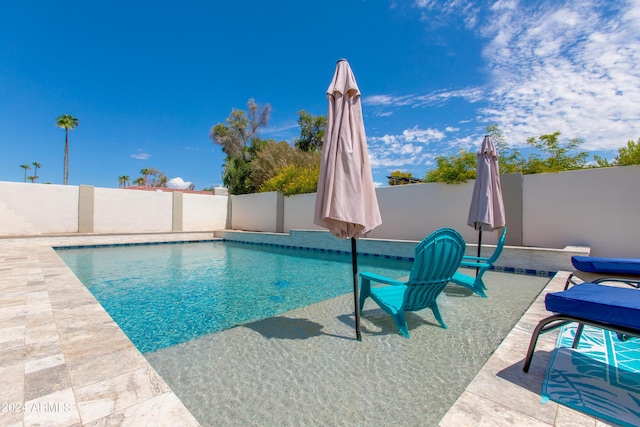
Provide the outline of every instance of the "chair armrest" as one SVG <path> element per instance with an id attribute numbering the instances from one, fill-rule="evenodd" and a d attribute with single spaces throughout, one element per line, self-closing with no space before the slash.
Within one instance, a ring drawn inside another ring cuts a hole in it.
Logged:
<path id="1" fill-rule="evenodd" d="M 479 262 L 472 262 L 462 261 L 460 264 L 460 266 L 466 267 L 477 268 L 487 268 L 491 267 L 491 264 L 484 263 L 477 261 Z"/>
<path id="2" fill-rule="evenodd" d="M 366 279 L 378 283 L 393 285 L 403 285 L 406 283 L 404 282 L 382 276 L 374 273 L 367 272 L 363 272 L 359 274 L 361 278 Z"/>
<path id="3" fill-rule="evenodd" d="M 463 256 L 462 260 L 465 261 L 486 262 L 485 263 L 489 261 L 489 258 L 485 257 L 469 256 Z"/>

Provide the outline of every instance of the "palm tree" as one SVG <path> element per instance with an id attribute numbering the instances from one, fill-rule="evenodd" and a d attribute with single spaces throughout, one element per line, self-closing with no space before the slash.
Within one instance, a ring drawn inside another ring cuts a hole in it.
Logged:
<path id="1" fill-rule="evenodd" d="M 123 176 L 119 176 L 119 187 L 123 187 L 130 186 L 130 177 L 126 175 L 121 175 Z"/>
<path id="2" fill-rule="evenodd" d="M 34 177 L 35 175 L 37 179 L 38 178 L 37 175 L 37 171 L 39 167 L 40 169 L 41 165 L 41 164 L 37 162 L 34 162 L 32 163 L 34 167 Z"/>
<path id="3" fill-rule="evenodd" d="M 24 169 L 24 181 L 26 184 L 27 178 L 27 170 L 29 170 L 32 168 L 27 164 L 23 164 L 18 166 Z"/>
<path id="4" fill-rule="evenodd" d="M 27 177 L 27 179 L 31 180 L 32 183 L 35 183 L 35 181 L 38 177 L 34 175 Z"/>
<path id="5" fill-rule="evenodd" d="M 56 125 L 57 126 L 65 129 L 66 134 L 65 141 L 64 164 L 63 177 L 63 181 L 64 185 L 68 185 L 68 137 L 69 129 L 73 129 L 79 125 L 79 120 L 71 115 L 63 114 L 57 118 Z"/>
<path id="6" fill-rule="evenodd" d="M 148 175 L 150 175 L 152 171 L 148 168 L 145 168 L 140 171 L 140 172 L 143 176 L 144 184 L 145 187 L 147 184 L 147 179 Z"/>
<path id="7" fill-rule="evenodd" d="M 142 177 L 138 177 L 134 182 L 139 186 L 144 186 L 145 184 L 145 179 Z"/>

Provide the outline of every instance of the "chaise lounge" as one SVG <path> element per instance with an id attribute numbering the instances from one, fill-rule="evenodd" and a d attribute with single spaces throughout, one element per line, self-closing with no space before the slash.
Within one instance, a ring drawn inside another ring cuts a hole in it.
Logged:
<path id="1" fill-rule="evenodd" d="M 583 326 L 588 325 L 615 332 L 622 336 L 640 337 L 640 291 L 634 288 L 609 286 L 595 283 L 582 283 L 560 292 L 546 294 L 545 300 L 546 309 L 554 314 L 540 321 L 533 332 L 523 366 L 523 371 L 528 373 L 539 335 L 556 329 L 568 323 L 577 322 L 579 326 L 572 344 L 572 348 L 577 348 Z"/>
<path id="2" fill-rule="evenodd" d="M 611 282 L 625 283 L 640 289 L 640 259 L 628 258 L 614 258 L 583 256 L 573 256 L 571 259 L 573 265 L 576 269 L 568 278 L 565 284 L 565 289 L 572 285 L 579 283 L 576 279 L 578 279 L 582 282 L 598 283 Z"/>

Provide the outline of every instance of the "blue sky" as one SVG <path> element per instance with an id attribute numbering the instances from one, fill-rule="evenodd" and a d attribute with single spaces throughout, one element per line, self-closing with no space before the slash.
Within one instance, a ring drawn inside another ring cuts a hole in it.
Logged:
<path id="1" fill-rule="evenodd" d="M 69 1 L 62 3 L 28 0 L 4 3 L 0 23 L 0 181 L 23 181 L 24 173 L 19 164 L 41 162 L 38 182 L 63 183 L 64 130 L 53 125 L 60 114 L 71 114 L 81 121 L 78 128 L 70 132 L 69 184 L 117 188 L 119 175 L 140 176 L 140 169 L 154 167 L 164 172 L 176 186 L 191 182 L 198 188 L 221 185 L 222 151 L 208 137 L 210 127 L 225 120 L 233 108 L 245 109 L 248 98 L 273 106 L 271 120 L 261 137 L 292 141 L 299 133 L 297 112 L 303 108 L 314 115 L 327 114 L 326 92 L 339 58 L 348 58 L 360 87 L 374 181 L 383 186 L 390 171 L 403 170 L 421 178 L 433 167 L 437 156 L 457 153 L 459 149 L 476 149 L 488 125 L 499 124 L 511 146 L 524 146 L 527 137 L 561 130 L 563 138 L 583 138 L 583 149 L 610 158 L 629 140 L 640 138 L 640 1 L 579 0 L 473 2 L 466 0 L 427 0 L 405 1 L 367 0 L 206 2 L 202 1 Z"/>

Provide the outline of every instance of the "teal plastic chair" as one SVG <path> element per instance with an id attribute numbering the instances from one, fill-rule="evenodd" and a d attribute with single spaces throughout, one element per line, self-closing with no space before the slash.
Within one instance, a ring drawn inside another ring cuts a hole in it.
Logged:
<path id="1" fill-rule="evenodd" d="M 487 289 L 482 278 L 485 272 L 493 265 L 500 255 L 503 249 L 506 236 L 507 228 L 504 227 L 493 254 L 489 257 L 464 256 L 460 265 L 462 267 L 468 267 L 477 269 L 477 275 L 474 277 L 456 271 L 451 281 L 457 284 L 468 288 L 472 290 L 477 294 L 485 298 L 487 297 L 484 291 Z"/>
<path id="2" fill-rule="evenodd" d="M 427 308 L 431 309 L 436 319 L 443 328 L 447 328 L 441 316 L 436 300 L 455 273 L 465 253 L 465 242 L 461 235 L 453 229 L 443 228 L 433 232 L 415 247 L 414 263 L 408 281 L 404 282 L 392 279 L 369 272 L 360 273 L 361 287 L 359 304 L 362 311 L 366 299 L 370 297 L 386 312 L 392 316 L 401 334 L 407 338 L 410 337 L 405 316 L 405 311 L 417 311 Z M 372 287 L 371 282 L 385 284 L 391 286 Z"/>

